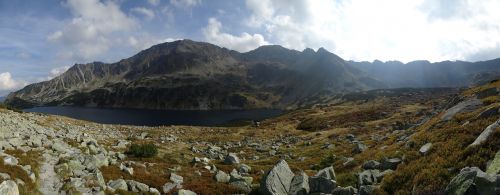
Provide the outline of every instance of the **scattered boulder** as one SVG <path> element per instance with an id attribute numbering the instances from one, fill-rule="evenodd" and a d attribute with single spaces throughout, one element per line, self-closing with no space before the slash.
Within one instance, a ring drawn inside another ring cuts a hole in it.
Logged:
<path id="1" fill-rule="evenodd" d="M 182 184 L 183 182 L 183 177 L 174 173 L 171 173 L 170 178 L 169 177 L 170 181 L 171 181 L 176 184 Z"/>
<path id="2" fill-rule="evenodd" d="M 380 167 L 380 163 L 378 161 L 372 160 L 370 160 L 366 162 L 362 165 L 362 168 L 366 170 L 373 169 L 379 169 Z"/>
<path id="3" fill-rule="evenodd" d="M 476 146 L 481 144 L 487 140 L 491 134 L 495 132 L 496 129 L 500 127 L 500 119 L 497 120 L 497 121 L 487 127 L 476 139 L 473 143 L 468 146 Z"/>
<path id="4" fill-rule="evenodd" d="M 336 180 L 336 177 L 335 172 L 332 166 L 328 167 L 327 167 L 319 171 L 318 172 L 315 176 L 318 177 L 322 177 L 333 180 Z"/>
<path id="5" fill-rule="evenodd" d="M 0 194 L 5 195 L 19 195 L 19 191 L 18 186 L 15 182 L 11 180 L 6 180 L 8 181 L 3 181 L 0 185 Z"/>
<path id="6" fill-rule="evenodd" d="M 373 194 L 373 192 L 377 187 L 374 185 L 362 185 L 364 186 L 360 186 L 358 190 L 358 195 L 369 195 Z"/>
<path id="7" fill-rule="evenodd" d="M 125 180 L 121 179 L 116 179 L 118 180 L 112 180 L 107 183 L 108 190 L 109 189 L 113 190 L 111 191 L 118 190 L 123 190 L 127 191 L 128 190 L 128 186 Z"/>
<path id="8" fill-rule="evenodd" d="M 182 186 L 181 185 L 169 182 L 167 183 L 165 183 L 162 187 L 162 191 L 165 193 L 170 193 L 173 189 L 178 188 L 182 188 Z"/>
<path id="9" fill-rule="evenodd" d="M 362 144 L 364 143 L 359 142 L 357 143 L 356 143 L 354 148 L 352 152 L 355 153 L 360 153 L 366 150 L 367 149 L 366 145 Z"/>
<path id="10" fill-rule="evenodd" d="M 14 166 L 18 164 L 19 163 L 17 159 L 15 157 L 8 155 L 3 158 L 3 163 L 6 165 Z"/>
<path id="11" fill-rule="evenodd" d="M 500 175 L 489 174 L 485 173 L 476 167 L 466 167 L 461 170 L 459 174 L 452 179 L 446 188 L 446 194 L 458 194 L 460 195 L 465 194 L 500 194 L 500 181 L 497 181 Z"/>
<path id="12" fill-rule="evenodd" d="M 223 171 L 219 170 L 214 176 L 214 178 L 217 182 L 224 183 L 228 183 L 230 179 L 230 176 Z"/>
<path id="13" fill-rule="evenodd" d="M 226 157 L 225 156 L 224 163 L 230 165 L 235 164 L 239 164 L 240 162 L 239 158 L 238 157 L 235 153 L 229 153 Z"/>
<path id="14" fill-rule="evenodd" d="M 144 192 L 149 192 L 150 190 L 149 186 L 143 183 L 138 182 L 133 180 L 126 180 L 127 186 L 128 184 L 129 191 L 135 192 L 146 193 Z"/>
<path id="15" fill-rule="evenodd" d="M 309 183 L 310 193 L 319 193 L 332 194 L 334 190 L 337 186 L 336 181 L 329 179 L 325 177 L 319 177 L 315 176 L 309 178 Z"/>
<path id="16" fill-rule="evenodd" d="M 443 121 L 447 121 L 452 119 L 456 114 L 464 111 L 468 111 L 476 109 L 478 106 L 482 105 L 482 102 L 479 100 L 475 98 L 473 99 L 463 101 L 452 107 L 447 110 L 446 111 L 441 117 L 442 122 Z"/>
<path id="17" fill-rule="evenodd" d="M 294 176 L 291 182 L 289 193 L 291 195 L 305 195 L 309 194 L 310 190 L 309 185 L 309 178 L 304 172 L 300 172 L 299 174 Z"/>
<path id="18" fill-rule="evenodd" d="M 381 166 L 381 168 L 384 170 L 390 169 L 392 170 L 396 170 L 397 166 L 402 162 L 401 159 L 397 158 L 386 158 L 382 161 Z"/>
<path id="19" fill-rule="evenodd" d="M 291 182 L 294 176 L 293 172 L 290 169 L 288 165 L 285 160 L 280 160 L 262 179 L 259 190 L 261 194 L 268 195 L 273 195 L 288 194 L 290 187 Z"/>
<path id="20" fill-rule="evenodd" d="M 419 150 L 419 151 L 422 155 L 426 155 L 428 153 L 432 146 L 432 143 L 426 143 L 426 144 L 422 146 Z"/>

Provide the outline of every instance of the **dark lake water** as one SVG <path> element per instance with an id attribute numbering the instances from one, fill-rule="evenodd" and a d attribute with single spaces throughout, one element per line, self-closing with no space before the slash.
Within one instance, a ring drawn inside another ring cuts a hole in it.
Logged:
<path id="1" fill-rule="evenodd" d="M 244 110 L 228 110 L 206 111 L 189 110 L 184 111 L 172 110 L 156 110 L 134 109 L 97 108 L 62 106 L 64 107 L 37 107 L 23 110 L 29 112 L 34 112 L 65 116 L 77 119 L 85 120 L 99 123 L 108 124 L 138 125 L 143 126 L 177 125 L 211 126 L 217 126 L 233 124 L 244 121 L 261 120 L 282 114 L 282 110 L 268 109 Z"/>

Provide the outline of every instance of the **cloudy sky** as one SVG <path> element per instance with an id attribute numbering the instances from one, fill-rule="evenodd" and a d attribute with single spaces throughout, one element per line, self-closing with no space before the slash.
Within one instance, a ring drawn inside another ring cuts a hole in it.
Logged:
<path id="1" fill-rule="evenodd" d="M 279 44 L 292 49 L 302 50 L 307 47 L 315 49 L 323 47 L 349 60 L 399 60 L 404 62 L 423 59 L 432 61 L 453 60 L 467 60 L 471 61 L 486 60 L 500 57 L 500 0 L 318 0 L 136 0 L 46 0 L 42 1 L 24 0 L 0 0 L 0 96 L 32 82 L 47 80 L 59 74 L 75 63 L 85 63 L 95 61 L 114 62 L 132 55 L 141 50 L 158 43 L 185 38 L 212 43 L 242 52 L 251 50 L 261 45 L 272 44 Z"/>

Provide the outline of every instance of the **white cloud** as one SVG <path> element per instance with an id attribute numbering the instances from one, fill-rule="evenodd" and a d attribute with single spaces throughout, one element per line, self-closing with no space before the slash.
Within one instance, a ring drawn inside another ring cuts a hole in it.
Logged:
<path id="1" fill-rule="evenodd" d="M 227 33 L 221 32 L 222 24 L 215 18 L 210 18 L 206 27 L 202 31 L 206 41 L 210 42 L 217 45 L 242 52 L 245 52 L 256 48 L 260 46 L 270 44 L 266 41 L 265 41 L 263 36 L 259 34 L 255 34 L 251 35 L 245 32 L 238 36 L 232 35 Z"/>
<path id="2" fill-rule="evenodd" d="M 170 0 L 170 2 L 173 6 L 184 9 L 190 9 L 200 4 L 201 4 L 201 0 Z"/>
<path id="3" fill-rule="evenodd" d="M 52 69 L 51 70 L 49 75 L 48 78 L 51 79 L 60 75 L 67 71 L 70 67 L 71 66 L 63 66 L 61 67 L 60 67 Z"/>
<path id="4" fill-rule="evenodd" d="M 64 48 L 74 51 L 72 55 L 69 56 L 85 60 L 89 60 L 108 51 L 113 43 L 113 33 L 130 31 L 138 26 L 136 21 L 122 12 L 118 4 L 113 1 L 100 2 L 99 0 L 68 0 L 65 4 L 71 11 L 74 17 L 63 29 L 55 32 L 47 37 L 48 40 L 52 42 L 57 42 L 71 48 Z"/>
<path id="5" fill-rule="evenodd" d="M 154 19 L 155 15 L 154 11 L 151 10 L 143 7 L 137 7 L 132 9 L 131 10 L 131 11 L 142 15 L 148 20 L 150 20 Z"/>
<path id="6" fill-rule="evenodd" d="M 13 90 L 18 89 L 26 85 L 27 83 L 23 81 L 14 80 L 11 75 L 10 72 L 2 72 L 4 73 L 0 73 L 0 92 L 5 91 Z"/>
<path id="7" fill-rule="evenodd" d="M 344 0 L 340 1 L 326 0 L 303 1 L 269 0 L 247 0 L 246 5 L 252 14 L 245 20 L 247 25 L 251 27 L 264 30 L 267 38 L 278 44 L 297 49 L 302 49 L 307 46 L 313 48 L 324 47 L 347 59 L 362 60 L 371 60 L 375 59 L 407 61 L 421 59 L 436 61 L 452 59 L 466 60 L 499 50 L 500 42 L 500 13 L 498 9 L 500 1 L 496 0 L 486 0 L 479 2 L 464 0 L 417 0 L 411 1 L 389 0 Z"/>
<path id="8" fill-rule="evenodd" d="M 160 4 L 160 0 L 148 0 L 148 3 L 154 6 L 156 6 Z"/>

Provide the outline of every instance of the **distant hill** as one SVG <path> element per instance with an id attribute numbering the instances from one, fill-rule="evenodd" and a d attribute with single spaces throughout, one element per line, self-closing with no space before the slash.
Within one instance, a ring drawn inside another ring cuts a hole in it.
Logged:
<path id="1" fill-rule="evenodd" d="M 25 107 L 48 105 L 72 105 L 102 107 L 115 107 L 161 109 L 199 109 L 203 110 L 216 109 L 283 108 L 295 105 L 305 99 L 324 94 L 336 94 L 385 87 L 382 83 L 370 77 L 334 54 L 320 48 L 317 52 L 307 49 L 301 52 L 274 45 L 261 47 L 249 52 L 241 53 L 206 43 L 187 40 L 181 40 L 153 46 L 131 57 L 112 64 L 97 62 L 86 64 L 76 64 L 63 74 L 49 81 L 29 85 L 22 89 L 9 95 L 6 102 L 12 106 Z"/>
<path id="2" fill-rule="evenodd" d="M 376 60 L 373 62 L 357 62 L 349 61 L 350 64 L 384 83 L 391 88 L 412 87 L 424 88 L 435 87 L 459 87 L 473 85 L 481 85 L 487 83 L 492 80 L 500 78 L 500 58 L 492 60 L 477 62 L 453 61 L 447 61 L 432 63 L 428 61 L 415 61 L 407 63 L 403 63 L 398 61 L 393 61 L 383 62 Z"/>

